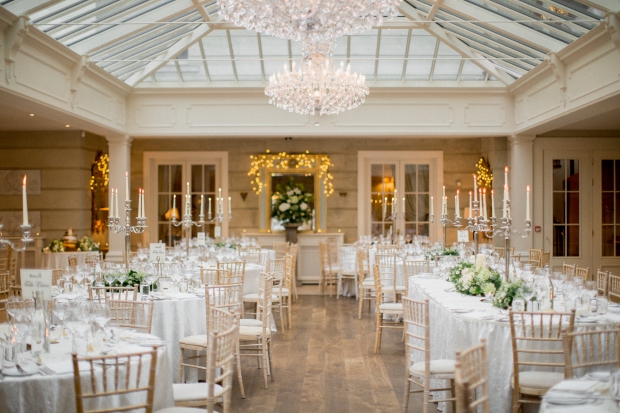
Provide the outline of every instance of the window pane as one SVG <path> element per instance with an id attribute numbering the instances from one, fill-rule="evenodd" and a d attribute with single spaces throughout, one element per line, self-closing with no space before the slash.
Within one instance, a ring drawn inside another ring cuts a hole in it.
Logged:
<path id="1" fill-rule="evenodd" d="M 405 209 L 406 215 L 405 220 L 406 222 L 410 222 L 415 221 L 416 213 L 416 196 L 413 194 L 409 194 L 404 198 L 406 198 L 406 202 Z"/>
<path id="2" fill-rule="evenodd" d="M 382 165 L 371 165 L 371 191 L 374 192 L 381 192 L 383 188 L 382 187 L 383 180 L 382 171 Z"/>
<path id="3" fill-rule="evenodd" d="M 616 236 L 613 237 L 612 244 L 612 249 L 615 244 L 615 247 L 616 257 L 620 257 L 620 243 L 618 237 L 620 233 L 620 226 L 616 226 Z"/>
<path id="4" fill-rule="evenodd" d="M 561 225 L 553 225 L 553 256 L 558 257 L 566 256 L 565 255 L 564 243 L 565 239 L 564 238 L 565 226 Z"/>
<path id="5" fill-rule="evenodd" d="M 201 193 L 203 192 L 202 187 L 202 165 L 192 165 L 191 168 L 191 192 L 194 193 Z"/>
<path id="6" fill-rule="evenodd" d="M 567 228 L 567 256 L 575 257 L 579 255 L 579 226 L 573 225 L 569 225 Z"/>
<path id="7" fill-rule="evenodd" d="M 573 224 L 577 224 L 580 222 L 579 215 L 579 193 L 567 193 L 568 202 L 567 203 L 567 215 L 568 223 Z"/>
<path id="8" fill-rule="evenodd" d="M 614 256 L 614 226 L 610 225 L 604 225 L 602 228 L 602 256 Z"/>
<path id="9" fill-rule="evenodd" d="M 429 236 L 429 224 L 419 224 L 418 227 L 418 231 L 417 235 Z"/>
<path id="10" fill-rule="evenodd" d="M 160 224 L 158 227 L 159 231 L 158 232 L 158 240 L 168 244 L 171 241 L 168 239 L 169 235 L 169 225 L 167 224 Z"/>
<path id="11" fill-rule="evenodd" d="M 178 193 L 182 192 L 182 166 L 180 165 L 170 165 L 171 184 L 172 190 L 171 192 L 178 192 Z"/>
<path id="12" fill-rule="evenodd" d="M 216 191 L 216 178 L 215 165 L 203 165 L 204 169 L 204 177 L 203 186 L 204 184 L 203 191 L 206 193 L 210 192 L 215 193 Z"/>
<path id="13" fill-rule="evenodd" d="M 553 191 L 561 191 L 565 189 L 564 185 L 565 175 L 566 177 L 565 170 L 565 166 L 566 160 L 553 160 Z"/>
<path id="14" fill-rule="evenodd" d="M 413 238 L 413 236 L 417 235 L 417 230 L 416 232 L 417 226 L 416 224 L 406 224 L 405 227 L 405 236 L 406 238 L 409 236 Z"/>
<path id="15" fill-rule="evenodd" d="M 159 165 L 158 168 L 158 191 L 161 192 L 169 192 L 169 166 L 167 165 Z"/>
<path id="16" fill-rule="evenodd" d="M 161 221 L 167 221 L 172 216 L 168 217 L 166 216 L 168 211 L 170 207 L 170 196 L 168 195 L 159 195 L 158 198 L 158 220 Z"/>
<path id="17" fill-rule="evenodd" d="M 620 160 L 616 160 L 615 163 L 615 189 L 618 191 L 620 191 Z"/>
<path id="18" fill-rule="evenodd" d="M 418 192 L 429 192 L 429 165 L 418 165 Z"/>
<path id="19" fill-rule="evenodd" d="M 415 192 L 416 190 L 416 165 L 405 165 L 405 191 L 408 192 Z"/>
<path id="20" fill-rule="evenodd" d="M 383 172 L 384 192 L 389 193 L 393 193 L 395 188 L 395 165 L 387 165 L 387 164 L 383 166 Z"/>
<path id="21" fill-rule="evenodd" d="M 602 160 L 601 180 L 602 182 L 602 191 L 614 191 L 614 160 Z"/>
<path id="22" fill-rule="evenodd" d="M 567 191 L 579 191 L 579 160 L 568 160 L 567 183 Z"/>
<path id="23" fill-rule="evenodd" d="M 614 224 L 614 193 L 602 193 L 602 224 Z"/>
<path id="24" fill-rule="evenodd" d="M 372 223 L 371 226 L 371 233 L 373 237 L 383 235 L 382 226 L 382 224 L 380 223 Z"/>
<path id="25" fill-rule="evenodd" d="M 553 222 L 557 224 L 560 223 L 565 223 L 565 192 L 553 193 Z"/>
<path id="26" fill-rule="evenodd" d="M 383 200 L 381 196 L 381 194 L 372 194 L 371 197 L 371 221 L 382 221 L 382 216 Z"/>
<path id="27" fill-rule="evenodd" d="M 429 221 L 429 195 L 425 194 L 419 194 L 418 197 L 418 206 L 417 213 L 418 211 L 417 221 Z"/>

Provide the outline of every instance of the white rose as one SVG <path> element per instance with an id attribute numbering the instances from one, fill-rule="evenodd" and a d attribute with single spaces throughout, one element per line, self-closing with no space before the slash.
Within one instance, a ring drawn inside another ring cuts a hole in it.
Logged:
<path id="1" fill-rule="evenodd" d="M 300 208 L 303 212 L 304 211 L 308 209 L 308 205 L 304 202 L 302 202 L 300 206 Z"/>
<path id="2" fill-rule="evenodd" d="M 285 212 L 286 210 L 290 209 L 290 204 L 286 203 L 281 203 L 278 208 L 281 212 Z"/>
<path id="3" fill-rule="evenodd" d="M 290 198 L 290 202 L 293 204 L 295 204 L 299 202 L 299 198 L 297 196 L 293 196 Z"/>
<path id="4" fill-rule="evenodd" d="M 289 190 L 288 189 L 287 194 L 289 197 L 293 195 L 293 191 L 292 190 Z"/>
<path id="5" fill-rule="evenodd" d="M 299 188 L 295 188 L 294 191 L 294 193 L 299 195 L 300 193 L 301 195 L 301 192 Z"/>

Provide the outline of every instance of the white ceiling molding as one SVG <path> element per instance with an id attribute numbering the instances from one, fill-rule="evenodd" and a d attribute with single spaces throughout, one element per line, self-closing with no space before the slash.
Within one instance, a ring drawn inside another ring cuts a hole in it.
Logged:
<path id="1" fill-rule="evenodd" d="M 50 6 L 61 1 L 62 0 L 17 0 L 9 3 L 4 7 L 8 10 L 17 16 L 31 14 L 39 10 Z"/>

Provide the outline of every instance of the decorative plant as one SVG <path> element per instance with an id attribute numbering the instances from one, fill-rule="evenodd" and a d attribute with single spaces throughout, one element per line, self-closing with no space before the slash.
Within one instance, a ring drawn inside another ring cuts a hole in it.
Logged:
<path id="1" fill-rule="evenodd" d="M 42 250 L 45 252 L 64 252 L 65 250 L 64 244 L 62 240 L 54 239 L 53 239 L 49 246 L 48 246 Z"/>
<path id="2" fill-rule="evenodd" d="M 301 224 L 311 219 L 312 213 L 310 206 L 313 200 L 313 195 L 309 193 L 305 192 L 303 184 L 299 183 L 295 183 L 293 178 L 289 178 L 288 182 L 283 189 L 282 185 L 277 185 L 274 195 L 274 202 L 272 216 L 285 223 L 297 223 Z"/>
<path id="3" fill-rule="evenodd" d="M 506 309 L 510 307 L 514 298 L 520 294 L 524 284 L 522 280 L 514 280 L 516 281 L 503 283 L 494 296 L 493 303 L 494 306 Z"/>
<path id="4" fill-rule="evenodd" d="M 501 276 L 494 270 L 486 268 L 478 268 L 473 264 L 463 262 L 453 268 L 450 274 L 450 279 L 455 285 L 455 290 L 467 295 L 482 295 L 495 293 L 502 286 Z"/>
<path id="5" fill-rule="evenodd" d="M 86 236 L 85 236 L 79 241 L 78 246 L 78 250 L 83 251 L 99 251 L 99 244 L 91 239 L 90 237 Z"/>
<path id="6" fill-rule="evenodd" d="M 451 247 L 443 250 L 435 251 L 430 251 L 425 254 L 425 258 L 432 260 L 433 260 L 435 256 L 459 256 L 459 251 L 454 248 Z"/>

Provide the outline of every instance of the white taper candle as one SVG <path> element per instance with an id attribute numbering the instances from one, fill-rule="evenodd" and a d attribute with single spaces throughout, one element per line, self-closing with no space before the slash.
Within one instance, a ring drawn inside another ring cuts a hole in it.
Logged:
<path id="1" fill-rule="evenodd" d="M 29 225 L 28 213 L 27 200 L 27 177 L 28 176 L 24 175 L 23 180 L 23 224 L 24 226 Z"/>

